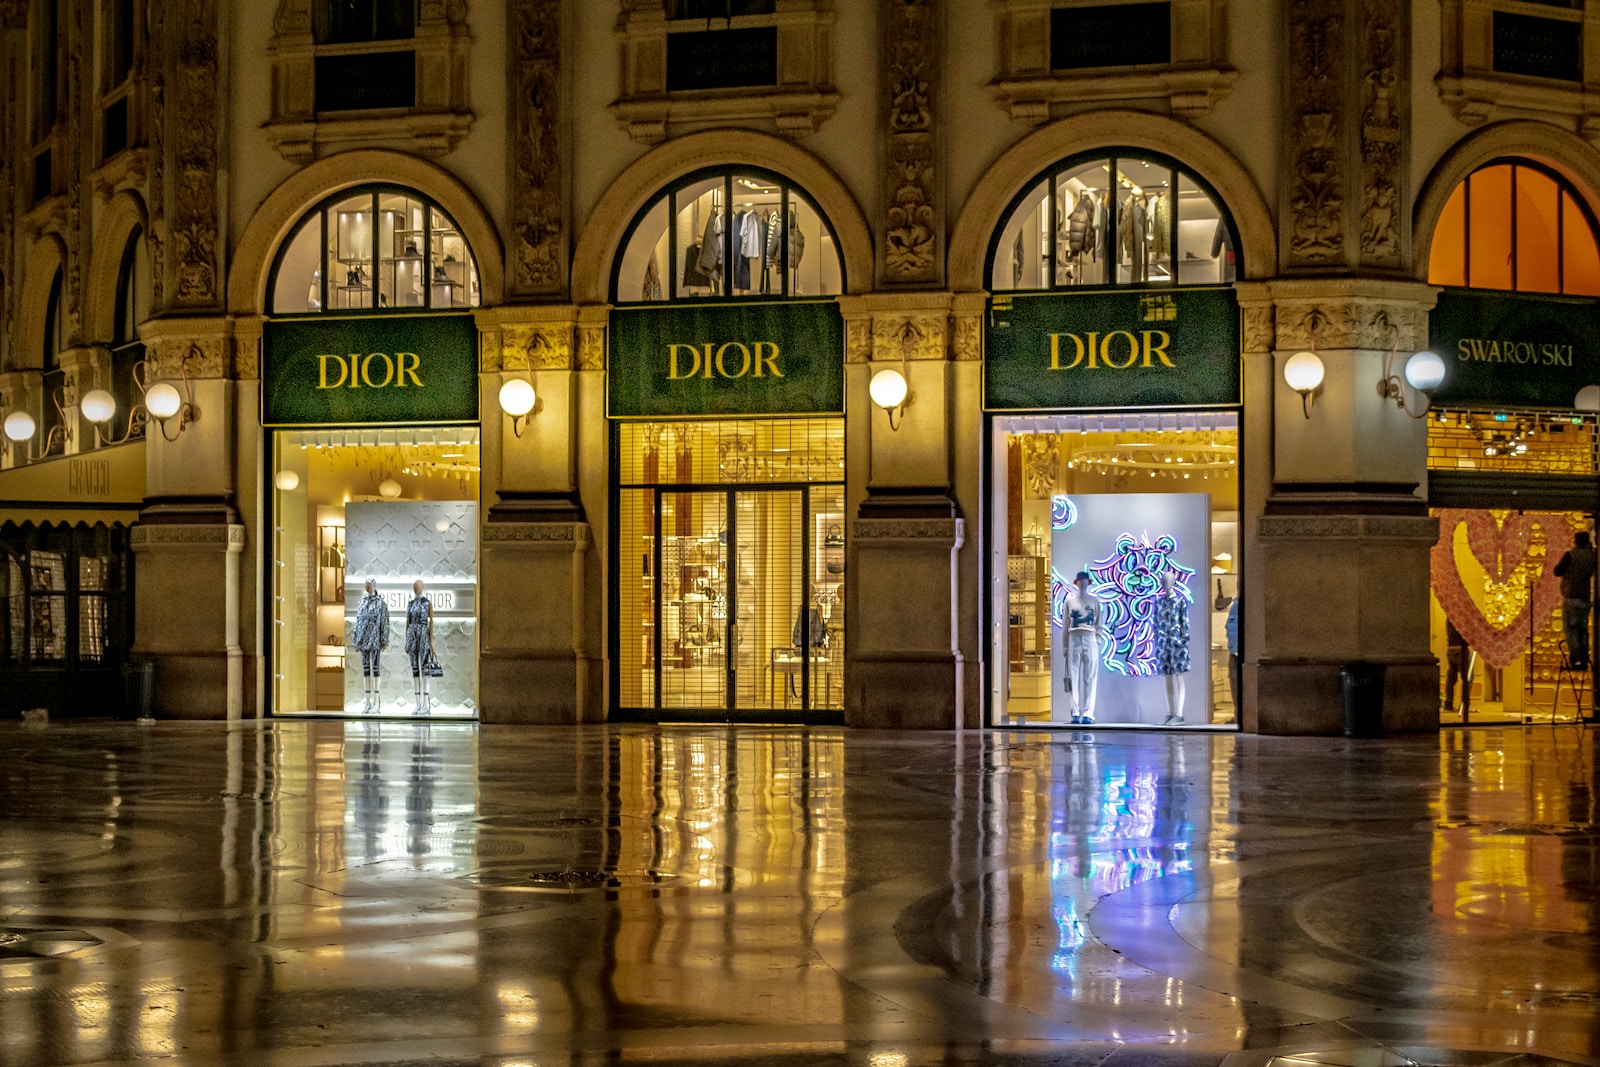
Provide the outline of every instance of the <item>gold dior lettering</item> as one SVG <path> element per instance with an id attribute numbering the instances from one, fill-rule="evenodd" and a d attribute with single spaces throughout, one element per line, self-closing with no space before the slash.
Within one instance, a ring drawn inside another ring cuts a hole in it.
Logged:
<path id="1" fill-rule="evenodd" d="M 1573 344 L 1527 342 L 1504 339 L 1467 338 L 1457 342 L 1458 360 L 1465 362 L 1484 362 L 1539 366 L 1571 367 L 1573 363 Z"/>
<path id="2" fill-rule="evenodd" d="M 733 379 L 747 377 L 784 377 L 778 365 L 780 350 L 777 343 L 731 341 L 720 344 L 713 342 L 700 345 L 681 343 L 668 344 L 668 380 L 675 380 L 701 377 L 709 380 L 718 377 Z"/>
<path id="3" fill-rule="evenodd" d="M 319 355 L 319 376 L 318 389 L 404 387 L 408 386 L 423 387 L 419 375 L 420 358 L 416 353 L 398 352 L 391 357 L 388 353 L 376 352 L 367 354 L 355 353 L 344 356 L 329 354 Z"/>
<path id="4" fill-rule="evenodd" d="M 1137 364 L 1147 368 L 1158 364 L 1171 368 L 1175 366 L 1168 352 L 1171 342 L 1170 335 L 1166 331 L 1150 330 L 1135 332 L 1116 330 L 1102 334 L 1095 330 L 1082 335 L 1074 333 L 1050 333 L 1050 367 L 1052 371 L 1080 368 L 1095 369 L 1102 366 L 1115 370 L 1129 369 Z M 1073 356 L 1070 362 L 1062 363 L 1064 337 L 1070 344 Z"/>

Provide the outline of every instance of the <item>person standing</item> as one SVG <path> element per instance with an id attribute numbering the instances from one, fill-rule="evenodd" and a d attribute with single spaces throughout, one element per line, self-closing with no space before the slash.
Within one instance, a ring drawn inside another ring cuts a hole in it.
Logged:
<path id="1" fill-rule="evenodd" d="M 431 603 L 424 593 L 424 582 L 418 578 L 413 584 L 414 595 L 407 606 L 405 645 L 413 678 L 414 697 L 418 713 L 426 710 L 429 697 L 428 690 L 429 680 L 425 668 L 434 651 L 433 616 Z"/>
<path id="2" fill-rule="evenodd" d="M 1225 630 L 1228 654 L 1228 676 L 1231 696 L 1234 709 L 1234 721 L 1236 725 L 1241 719 L 1242 664 L 1240 658 L 1240 638 L 1239 629 L 1240 597 L 1236 595 L 1231 601 L 1225 623 Z"/>
<path id="3" fill-rule="evenodd" d="M 1597 564 L 1595 551 L 1591 545 L 1589 532 L 1581 531 L 1574 535 L 1574 546 L 1561 557 L 1554 569 L 1554 574 L 1560 578 L 1560 589 L 1562 597 L 1562 617 L 1571 668 L 1580 671 L 1589 669 L 1589 617 L 1592 606 L 1592 586 Z"/>
<path id="4" fill-rule="evenodd" d="M 371 710 L 380 704 L 381 672 L 380 655 L 387 648 L 390 622 L 387 605 L 377 591 L 375 580 L 369 577 L 364 584 L 364 594 L 358 605 L 352 628 L 351 646 L 360 652 L 363 683 L 363 710 Z"/>
<path id="5" fill-rule="evenodd" d="M 1086 571 L 1079 571 L 1073 581 L 1074 592 L 1068 592 L 1067 605 L 1068 623 L 1065 659 L 1066 673 L 1065 686 L 1073 699 L 1071 724 L 1093 724 L 1094 720 L 1101 642 L 1103 635 L 1102 604 L 1087 591 L 1091 577 Z"/>

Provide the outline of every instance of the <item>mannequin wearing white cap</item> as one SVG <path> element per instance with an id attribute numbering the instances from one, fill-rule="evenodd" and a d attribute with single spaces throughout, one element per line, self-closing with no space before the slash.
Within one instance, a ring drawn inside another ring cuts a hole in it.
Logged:
<path id="1" fill-rule="evenodd" d="M 360 652 L 361 657 L 364 699 L 363 710 L 370 710 L 378 706 L 381 681 L 380 653 L 387 647 L 389 632 L 389 618 L 387 605 L 377 591 L 375 581 L 369 577 L 364 584 L 364 595 L 358 605 L 352 628 L 351 646 Z"/>
<path id="2" fill-rule="evenodd" d="M 1099 601 L 1089 590 L 1091 576 L 1080 570 L 1066 596 L 1066 646 L 1064 658 L 1066 671 L 1064 683 L 1072 697 L 1072 724 L 1094 724 L 1101 643 L 1103 633 L 1102 607 Z"/>

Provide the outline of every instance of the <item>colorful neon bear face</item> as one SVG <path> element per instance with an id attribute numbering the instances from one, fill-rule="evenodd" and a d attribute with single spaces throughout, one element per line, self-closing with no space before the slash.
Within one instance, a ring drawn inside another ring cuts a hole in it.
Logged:
<path id="1" fill-rule="evenodd" d="M 1175 592 L 1191 605 L 1194 597 L 1189 583 L 1196 570 L 1179 565 L 1173 558 L 1178 546 L 1174 536 L 1163 534 L 1152 542 L 1148 534 L 1124 533 L 1117 538 L 1112 554 L 1089 564 L 1092 580 L 1089 592 L 1102 602 L 1104 629 L 1107 635 L 1102 651 L 1102 660 L 1107 670 L 1123 675 L 1148 676 L 1155 673 L 1156 602 L 1162 591 L 1162 575 L 1172 574 Z"/>

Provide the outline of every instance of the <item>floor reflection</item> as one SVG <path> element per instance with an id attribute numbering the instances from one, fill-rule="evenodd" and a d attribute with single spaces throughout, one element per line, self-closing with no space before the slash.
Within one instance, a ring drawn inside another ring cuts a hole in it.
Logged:
<path id="1" fill-rule="evenodd" d="M 1230 1053 L 1297 1047 L 1308 1064 L 1329 1041 L 1386 1064 L 1377 1046 L 1530 1049 L 1575 1059 L 1600 1057 L 1594 1026 L 1600 977 L 1600 836 L 1594 787 L 1600 747 L 1585 729 L 1477 730 L 1381 742 L 1071 732 L 900 735 L 805 729 L 613 728 L 521 730 L 465 724 L 322 720 L 244 724 L 0 726 L 0 771 L 0 1064 L 79 1064 L 164 1058 L 191 1063 L 280 1062 L 615 1063 L 619 1062 L 1044 1063 L 1065 1048 L 1087 1065 L 1126 1043 L 1183 1063 L 1215 1064 Z"/>

